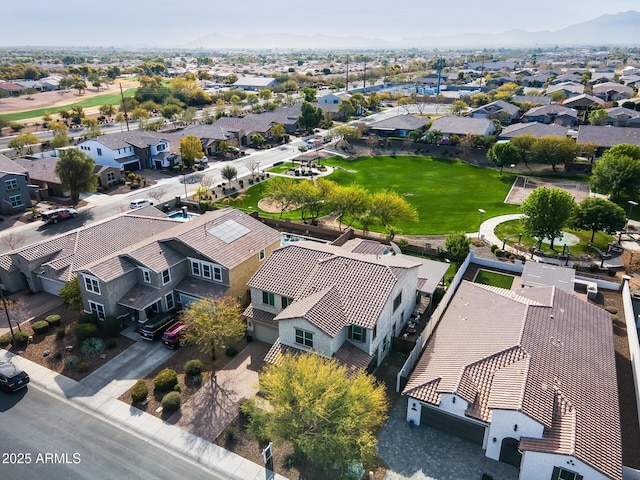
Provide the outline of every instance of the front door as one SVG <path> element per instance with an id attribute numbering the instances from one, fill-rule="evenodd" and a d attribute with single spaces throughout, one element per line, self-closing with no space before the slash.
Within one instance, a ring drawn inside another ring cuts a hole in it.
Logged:
<path id="1" fill-rule="evenodd" d="M 518 449 L 519 440 L 510 437 L 503 439 L 500 454 L 499 461 L 518 467 L 520 467 L 521 462 L 522 454 Z"/>

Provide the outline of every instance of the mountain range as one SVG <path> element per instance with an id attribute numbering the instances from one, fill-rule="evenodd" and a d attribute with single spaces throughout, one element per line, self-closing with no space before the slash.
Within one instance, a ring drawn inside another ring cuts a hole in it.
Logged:
<path id="1" fill-rule="evenodd" d="M 199 38 L 182 46 L 190 48 L 217 49 L 341 49 L 357 49 L 384 48 L 391 49 L 416 48 L 511 47 L 576 46 L 583 45 L 598 46 L 603 45 L 636 46 L 640 45 L 640 12 L 631 11 L 602 15 L 592 20 L 571 25 L 562 29 L 553 31 L 529 31 L 514 29 L 495 34 L 479 33 L 464 33 L 447 36 L 432 36 L 410 37 L 395 41 L 359 36 L 335 36 L 319 34 L 304 35 L 276 33 L 246 34 L 237 38 L 213 33 Z"/>

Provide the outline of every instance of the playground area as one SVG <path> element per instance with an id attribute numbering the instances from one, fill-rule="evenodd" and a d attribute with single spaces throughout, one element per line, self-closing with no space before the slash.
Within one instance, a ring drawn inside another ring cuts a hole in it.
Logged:
<path id="1" fill-rule="evenodd" d="M 505 200 L 505 203 L 519 205 L 523 203 L 533 190 L 540 187 L 555 188 L 563 189 L 573 196 L 574 200 L 578 203 L 590 196 L 590 191 L 588 183 L 569 180 L 532 177 L 517 176 Z"/>

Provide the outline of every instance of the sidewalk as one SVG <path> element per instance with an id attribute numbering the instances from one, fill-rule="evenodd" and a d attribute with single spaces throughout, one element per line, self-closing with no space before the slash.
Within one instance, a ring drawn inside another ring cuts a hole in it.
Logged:
<path id="1" fill-rule="evenodd" d="M 210 469 L 225 478 L 241 480 L 262 480 L 266 479 L 287 480 L 282 476 L 268 472 L 262 467 L 218 446 L 114 398 L 103 391 L 99 391 L 0 348 L 0 362 L 11 362 L 23 369 L 30 375 L 32 384 L 74 404 L 86 413 L 97 415 L 112 424 L 129 431 L 173 452 L 177 452 Z"/>

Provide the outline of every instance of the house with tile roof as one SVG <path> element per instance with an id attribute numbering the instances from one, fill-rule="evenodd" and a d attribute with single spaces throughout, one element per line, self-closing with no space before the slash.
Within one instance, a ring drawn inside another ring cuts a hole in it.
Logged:
<path id="1" fill-rule="evenodd" d="M 367 128 L 370 134 L 373 134 L 384 138 L 389 137 L 406 138 L 410 132 L 421 128 L 425 126 L 430 119 L 427 117 L 420 117 L 406 114 L 408 115 L 398 115 L 368 124 Z"/>
<path id="2" fill-rule="evenodd" d="M 231 295 L 244 304 L 248 300 L 246 283 L 272 251 L 280 245 L 281 234 L 252 217 L 233 209 L 223 209 L 208 213 L 186 222 L 170 218 L 154 207 L 144 207 L 76 230 L 55 238 L 13 251 L 0 257 L 0 277 L 9 291 L 16 291 L 26 287 L 35 292 L 40 291 L 57 294 L 63 285 L 76 276 L 79 280 L 85 311 L 97 313 L 102 318 L 106 315 L 142 320 L 155 313 L 170 311 L 183 307 L 193 300 L 210 296 Z"/>
<path id="3" fill-rule="evenodd" d="M 634 89 L 630 86 L 610 81 L 608 81 L 603 83 L 597 84 L 592 87 L 593 95 L 600 98 L 606 102 L 621 101 L 631 98 L 635 95 Z"/>
<path id="4" fill-rule="evenodd" d="M 457 116 L 444 116 L 438 118 L 433 121 L 430 130 L 438 130 L 447 136 L 453 134 L 461 136 L 470 135 L 486 136 L 494 134 L 496 130 L 495 126 L 492 120 L 488 119 Z"/>
<path id="5" fill-rule="evenodd" d="M 38 186 L 41 198 L 56 197 L 64 198 L 69 196 L 69 193 L 63 189 L 61 181 L 55 170 L 58 161 L 58 157 L 43 157 L 41 158 L 31 158 L 27 159 L 19 158 L 14 159 L 14 162 L 28 172 L 31 183 Z M 74 147 L 63 147 L 66 148 L 76 148 Z"/>
<path id="6" fill-rule="evenodd" d="M 311 351 L 329 358 L 335 357 L 350 368 L 376 368 L 389 351 L 392 337 L 399 336 L 414 312 L 421 289 L 425 291 L 435 288 L 446 272 L 447 264 L 439 262 L 423 266 L 425 260 L 401 255 L 392 255 L 390 249 L 376 242 L 353 240 L 341 246 L 305 241 L 290 243 L 275 251 L 248 282 L 251 294 L 251 304 L 245 311 L 248 330 L 259 340 L 274 344 L 266 357 L 267 361 L 277 363 L 278 357 L 285 352 Z"/>
<path id="7" fill-rule="evenodd" d="M 577 110 L 556 104 L 550 104 L 541 106 L 533 107 L 523 114 L 522 119 L 523 122 L 536 122 L 544 124 L 555 124 L 567 127 L 570 127 L 576 124 L 578 114 Z"/>
<path id="8" fill-rule="evenodd" d="M 537 138 L 551 135 L 561 137 L 566 137 L 570 128 L 553 123 L 551 124 L 547 124 L 536 122 L 528 122 L 526 123 L 519 123 L 507 126 L 498 134 L 498 140 L 508 140 L 525 134 L 532 135 Z"/>
<path id="9" fill-rule="evenodd" d="M 578 145 L 583 145 L 589 143 L 596 143 L 599 147 L 595 156 L 599 156 L 607 149 L 622 143 L 627 143 L 636 145 L 640 145 L 640 129 L 631 127 L 598 126 L 586 125 L 581 125 L 578 129 L 577 141 Z"/>
<path id="10" fill-rule="evenodd" d="M 30 197 L 28 186 L 30 182 L 29 174 L 27 170 L 17 163 L 0 153 L 0 214 L 8 215 L 31 206 Z"/>
<path id="11" fill-rule="evenodd" d="M 504 118 L 503 123 L 508 124 L 512 123 L 520 115 L 520 110 L 517 106 L 503 100 L 498 100 L 484 105 L 471 111 L 470 116 L 474 118 L 500 119 Z"/>
<path id="12" fill-rule="evenodd" d="M 463 437 L 482 446 L 487 457 L 520 467 L 520 478 L 538 480 L 571 478 L 622 480 L 622 454 L 615 356 L 610 314 L 601 308 L 585 301 L 566 289 L 546 285 L 507 290 L 463 280 L 449 302 L 403 391 L 408 400 L 406 420 L 416 425 L 431 425 Z"/>
<path id="13" fill-rule="evenodd" d="M 171 152 L 171 142 L 160 133 L 136 130 L 127 132 L 109 134 L 86 140 L 78 144 L 78 148 L 94 159 L 95 164 L 116 167 L 123 171 L 134 171 L 148 168 L 153 169 L 169 168 L 178 162 L 178 156 Z"/>
<path id="14" fill-rule="evenodd" d="M 570 98 L 584 93 L 584 85 L 576 82 L 569 81 L 551 85 L 547 87 L 545 95 L 548 96 L 555 92 L 561 92 L 565 94 L 565 98 Z"/>
<path id="15" fill-rule="evenodd" d="M 613 107 L 605 110 L 607 113 L 607 117 L 606 121 L 607 125 L 619 127 L 633 127 L 637 128 L 640 127 L 640 111 L 622 107 Z"/>

